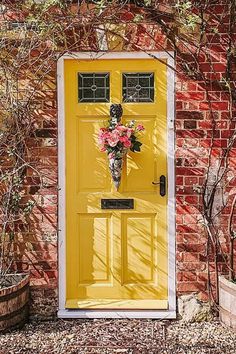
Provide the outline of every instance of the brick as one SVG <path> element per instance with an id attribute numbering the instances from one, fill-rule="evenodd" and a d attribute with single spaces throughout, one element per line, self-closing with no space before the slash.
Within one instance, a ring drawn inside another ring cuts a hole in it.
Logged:
<path id="1" fill-rule="evenodd" d="M 185 138 L 184 140 L 184 144 L 183 144 L 185 148 L 191 148 L 199 146 L 199 139 L 193 138 Z M 187 152 L 187 149 L 186 150 Z"/>
<path id="2" fill-rule="evenodd" d="M 225 139 L 217 139 L 219 140 L 214 140 L 213 143 L 213 147 L 215 147 L 226 148 L 228 144 L 228 141 Z"/>
<path id="3" fill-rule="evenodd" d="M 226 119 L 226 121 L 222 121 L 216 122 L 216 127 L 217 129 L 221 129 L 224 130 L 229 128 L 229 123 Z M 232 128 L 234 128 L 233 126 Z M 232 122 L 231 123 L 232 125 Z"/>
<path id="4" fill-rule="evenodd" d="M 209 109 L 215 110 L 224 111 L 228 109 L 229 105 L 229 103 L 227 101 L 223 102 L 212 102 L 210 103 L 206 101 L 207 102 L 200 102 L 199 108 L 201 109 L 199 110 L 211 110 Z"/>
<path id="5" fill-rule="evenodd" d="M 177 176 L 176 179 L 176 185 L 183 185 L 183 181 L 184 181 L 183 177 L 179 176 Z"/>
<path id="6" fill-rule="evenodd" d="M 181 185 L 183 186 L 176 186 L 176 194 L 178 195 L 182 195 L 184 196 L 189 194 L 191 195 L 195 193 L 193 190 L 193 187 L 191 186 L 187 186 Z"/>
<path id="7" fill-rule="evenodd" d="M 188 100 L 203 101 L 205 98 L 205 93 L 203 92 L 191 92 L 187 91 L 189 92 L 177 92 L 176 97 L 177 100 L 183 100 L 187 101 Z"/>
<path id="8" fill-rule="evenodd" d="M 199 215 L 199 211 L 196 207 L 184 204 L 184 197 L 182 196 L 177 196 L 176 200 L 177 202 L 177 212 L 179 212 L 181 214 L 194 214 Z"/>
<path id="9" fill-rule="evenodd" d="M 208 130 L 212 130 L 213 127 L 213 123 L 208 121 L 199 121 L 198 124 L 198 128 L 201 129 Z"/>
<path id="10" fill-rule="evenodd" d="M 212 145 L 212 139 L 200 139 L 200 143 L 199 141 L 200 146 L 206 148 L 210 148 Z"/>
<path id="11" fill-rule="evenodd" d="M 176 223 L 178 224 L 182 224 L 183 222 L 183 216 L 181 215 L 176 215 Z"/>
<path id="12" fill-rule="evenodd" d="M 235 131 L 229 130 L 221 130 L 220 133 L 220 137 L 223 138 L 230 138 L 234 132 Z"/>
<path id="13" fill-rule="evenodd" d="M 182 233 L 184 234 L 198 232 L 198 226 L 197 224 L 193 224 L 191 225 L 177 225 L 176 229 L 178 233 Z"/>
<path id="14" fill-rule="evenodd" d="M 38 129 L 35 131 L 35 135 L 36 137 L 45 138 L 55 138 L 57 133 L 56 132 L 54 129 Z"/>
<path id="15" fill-rule="evenodd" d="M 184 184 L 187 185 L 193 185 L 198 183 L 198 177 L 185 177 L 184 180 Z"/>
<path id="16" fill-rule="evenodd" d="M 194 243 L 195 243 L 195 244 L 200 242 L 201 238 L 200 240 L 200 236 L 197 232 L 196 234 L 192 233 L 194 234 L 184 234 L 182 238 L 183 240 L 183 242 Z"/>
<path id="17" fill-rule="evenodd" d="M 177 165 L 175 166 L 182 166 L 183 164 L 183 159 L 181 158 L 176 158 L 175 164 Z"/>
<path id="18" fill-rule="evenodd" d="M 181 281 L 186 282 L 191 281 L 195 281 L 197 280 L 197 276 L 195 272 L 189 272 L 185 271 L 187 272 L 178 272 L 177 275 L 177 280 L 183 282 Z"/>
<path id="19" fill-rule="evenodd" d="M 206 137 L 216 138 L 220 138 L 220 130 L 215 128 L 215 129 L 209 131 L 208 129 L 206 132 Z"/>
<path id="20" fill-rule="evenodd" d="M 185 199 L 186 203 L 194 205 L 197 205 L 199 202 L 199 196 L 186 196 Z"/>
<path id="21" fill-rule="evenodd" d="M 206 283 L 204 282 L 182 282 L 178 284 L 177 290 L 180 292 L 193 292 L 197 291 L 197 292 L 206 290 Z"/>
<path id="22" fill-rule="evenodd" d="M 183 256 L 184 263 L 185 262 L 195 262 L 200 260 L 199 255 L 198 253 L 186 252 L 185 252 Z"/>
<path id="23" fill-rule="evenodd" d="M 200 262 L 183 262 L 183 261 L 180 263 L 178 263 L 177 267 L 179 270 L 188 271 L 186 270 L 193 271 L 198 271 L 196 270 L 202 271 L 206 270 L 206 263 Z"/>
<path id="24" fill-rule="evenodd" d="M 181 119 L 184 120 L 189 119 L 193 120 L 194 119 L 199 120 L 204 119 L 204 114 L 203 112 L 195 111 L 177 111 L 176 113 L 176 117 L 177 119 Z"/>
<path id="25" fill-rule="evenodd" d="M 180 138 L 177 138 L 176 141 L 176 146 L 180 146 L 179 147 L 184 145 L 184 139 Z"/>
<path id="26" fill-rule="evenodd" d="M 185 176 L 200 176 L 204 174 L 205 173 L 205 169 L 201 168 L 191 168 L 185 167 L 187 168 L 179 167 L 177 168 L 176 169 L 176 175 Z"/>
<path id="27" fill-rule="evenodd" d="M 188 215 L 184 215 L 184 222 L 187 224 L 196 224 L 198 219 L 198 215 L 196 214 L 186 214 Z"/>
<path id="28" fill-rule="evenodd" d="M 197 122 L 193 120 L 189 120 L 191 121 L 184 121 L 184 128 L 187 129 L 196 129 L 197 127 Z"/>
<path id="29" fill-rule="evenodd" d="M 178 129 L 183 129 L 183 122 L 178 120 L 176 120 L 175 123 L 175 128 Z"/>
<path id="30" fill-rule="evenodd" d="M 187 111 L 199 110 L 199 101 L 187 100 L 189 101 L 183 102 L 183 109 L 185 109 Z"/>
<path id="31" fill-rule="evenodd" d="M 178 245 L 178 251 L 184 252 L 197 253 L 201 253 L 205 251 L 205 245 L 203 244 L 186 243 L 185 243 Z M 193 255 L 194 257 L 194 261 L 195 259 L 195 255 Z M 184 258 L 185 260 L 185 257 Z"/>
<path id="32" fill-rule="evenodd" d="M 176 110 L 182 110 L 183 108 L 183 102 L 181 101 L 176 101 Z"/>
<path id="33" fill-rule="evenodd" d="M 203 281 L 207 282 L 208 278 L 208 273 L 206 272 L 201 272 L 199 273 L 198 273 L 197 277 L 198 281 Z"/>
<path id="34" fill-rule="evenodd" d="M 206 134 L 207 133 L 203 131 L 205 130 L 194 130 L 192 131 L 186 130 L 182 129 L 184 130 L 176 130 L 177 137 L 182 138 L 203 138 Z"/>

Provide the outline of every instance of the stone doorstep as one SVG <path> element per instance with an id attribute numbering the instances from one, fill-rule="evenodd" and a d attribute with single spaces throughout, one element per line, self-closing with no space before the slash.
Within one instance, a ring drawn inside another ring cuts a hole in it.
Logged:
<path id="1" fill-rule="evenodd" d="M 190 294 L 188 295 L 183 295 L 178 298 L 178 311 L 180 316 L 183 321 L 188 322 L 193 322 L 208 321 L 213 319 L 213 315 L 211 311 L 210 307 L 208 303 L 204 303 L 198 300 L 196 294 Z"/>

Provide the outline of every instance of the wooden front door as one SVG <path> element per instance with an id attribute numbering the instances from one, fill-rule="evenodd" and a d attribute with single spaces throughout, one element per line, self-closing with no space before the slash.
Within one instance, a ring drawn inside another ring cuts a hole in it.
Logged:
<path id="1" fill-rule="evenodd" d="M 66 309 L 168 309 L 167 202 L 167 193 L 162 196 L 160 192 L 160 185 L 151 182 L 159 182 L 161 174 L 168 179 L 167 168 L 166 65 L 154 59 L 140 59 L 72 60 L 65 60 L 64 74 L 65 86 L 65 126 L 66 148 Z M 106 154 L 100 151 L 97 139 L 99 128 L 104 127 L 109 119 L 109 111 L 111 103 L 121 103 L 123 108 L 123 124 L 134 119 L 145 126 L 145 132 L 141 138 L 143 145 L 140 153 L 129 152 L 124 163 L 121 185 L 118 191 L 114 188 L 109 171 Z M 101 209 L 101 199 L 134 199 L 134 209 Z"/>

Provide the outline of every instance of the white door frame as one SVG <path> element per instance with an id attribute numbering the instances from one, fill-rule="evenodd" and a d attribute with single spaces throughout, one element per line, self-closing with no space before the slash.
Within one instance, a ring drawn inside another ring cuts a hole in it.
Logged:
<path id="1" fill-rule="evenodd" d="M 58 239 L 59 269 L 59 302 L 58 317 L 63 318 L 152 318 L 165 319 L 176 318 L 176 309 L 175 258 L 175 182 L 174 159 L 174 141 L 175 137 L 174 130 L 174 112 L 175 108 L 174 99 L 174 83 L 175 79 L 174 70 L 174 52 L 82 52 L 64 55 L 58 60 L 57 69 L 58 99 L 58 131 L 59 183 Z M 65 308 L 66 296 L 66 259 L 65 206 L 65 110 L 64 83 L 64 60 L 73 59 L 151 59 L 156 58 L 162 60 L 167 60 L 167 101 L 168 153 L 167 161 L 168 165 L 168 203 L 167 207 L 168 223 L 168 302 L 169 306 L 168 310 L 89 310 L 85 309 L 81 310 L 69 310 Z"/>

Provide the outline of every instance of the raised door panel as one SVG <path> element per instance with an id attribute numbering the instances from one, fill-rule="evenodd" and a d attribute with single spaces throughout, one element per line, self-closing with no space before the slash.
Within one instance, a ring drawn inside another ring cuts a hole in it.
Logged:
<path id="1" fill-rule="evenodd" d="M 79 265 L 79 286 L 98 285 L 111 283 L 112 279 L 112 249 L 111 220 L 111 215 L 107 214 L 83 214 L 78 216 L 78 229 L 79 241 L 78 245 L 79 249 L 79 257 L 78 261 Z"/>
<path id="2" fill-rule="evenodd" d="M 128 285 L 156 284 L 156 275 L 157 249 L 156 250 L 157 235 L 156 214 L 127 214 L 122 216 L 122 241 L 121 245 L 122 249 L 122 282 L 124 285 Z"/>

